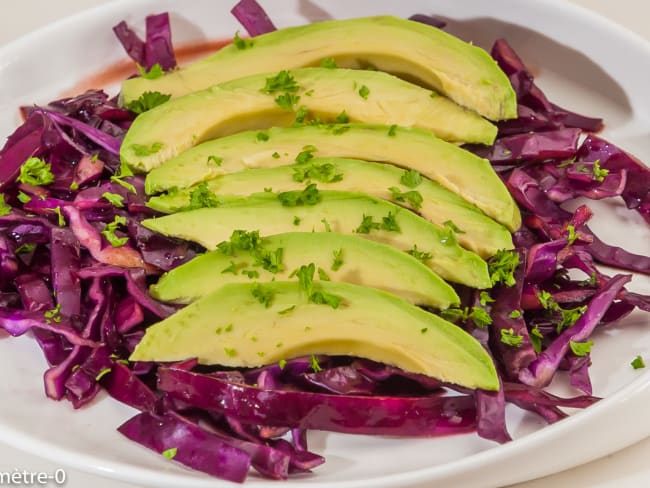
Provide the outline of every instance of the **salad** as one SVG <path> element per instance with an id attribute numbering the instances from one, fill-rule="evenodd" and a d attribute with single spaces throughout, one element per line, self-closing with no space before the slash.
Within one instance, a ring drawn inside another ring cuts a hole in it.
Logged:
<path id="1" fill-rule="evenodd" d="M 650 222 L 649 170 L 642 162 L 596 135 L 604 123 L 549 102 L 511 46 L 501 38 L 490 52 L 512 95 L 517 105 L 492 112 L 489 103 L 477 102 L 448 86 L 435 91 L 398 81 L 380 72 L 354 73 L 354 96 L 342 105 L 330 98 L 334 117 L 326 118 L 315 100 L 324 88 L 349 81 L 344 60 L 324 56 L 316 69 L 290 65 L 218 83 L 220 108 L 235 91 L 280 107 L 291 119 L 248 131 L 229 129 L 229 119 L 208 122 L 225 133 L 191 135 L 181 145 L 168 137 L 165 115 L 195 95 L 150 89 L 178 75 L 167 14 L 148 16 L 144 42 L 123 21 L 113 29 L 141 75 L 125 82 L 120 100 L 96 89 L 42 106 L 22 107 L 24 123 L 10 136 L 0 154 L 0 328 L 15 336 L 31 332 L 50 365 L 44 375 L 45 395 L 54 400 L 67 399 L 77 408 L 90 403 L 101 390 L 141 412 L 118 428 L 124 436 L 186 466 L 231 481 L 244 481 L 251 466 L 263 476 L 280 480 L 315 468 L 326 460 L 308 448 L 308 429 L 372 435 L 435 436 L 474 432 L 497 443 L 510 441 L 504 411 L 507 403 L 535 413 L 551 424 L 567 416 L 563 408 L 585 408 L 595 403 L 589 376 L 591 333 L 628 315 L 634 308 L 649 311 L 650 297 L 626 290 L 632 273 L 650 274 L 650 259 L 601 242 L 587 224 L 592 212 L 584 203 L 571 212 L 560 205 L 578 199 L 622 198 L 628 208 Z M 370 151 L 380 142 L 406 139 L 472 167 L 460 181 L 480 172 L 492 202 L 475 185 L 452 189 L 442 170 Z M 404 92 L 459 121 L 451 131 L 421 117 L 411 124 L 387 104 L 387 121 L 374 120 L 364 103 L 381 93 Z M 243 0 L 232 10 L 252 38 L 235 35 L 232 50 L 252 53 L 276 27 L 256 2 Z M 391 322 L 402 313 L 418 325 L 409 355 L 387 347 L 380 352 L 367 346 L 378 337 L 390 344 L 414 333 Z M 316 346 L 286 330 L 258 340 L 270 317 L 279 324 L 299 321 L 304 333 L 324 330 Z M 284 150 L 271 152 L 265 165 L 236 166 L 243 149 L 266 143 Z M 355 264 L 364 270 L 374 258 L 376 270 L 395 262 L 397 273 L 362 276 L 350 284 L 336 274 Z M 406 360 L 442 343 L 454 368 Z M 544 389 L 564 372 L 577 394 L 563 399 Z M 194 330 L 185 350 L 161 334 L 184 324 Z M 410 29 L 441 29 L 445 23 L 432 16 L 413 15 Z M 360 301 L 359 336 L 331 324 L 343 323 Z M 237 313 L 229 317 L 223 304 L 239 298 Z M 630 368 L 643 369 L 648 358 L 630 357 Z M 417 287 L 403 282 L 399 273 L 422 278 Z M 417 247 L 425 233 L 436 236 L 430 247 Z M 596 264 L 617 268 L 620 274 L 608 275 Z M 350 207 L 355 209 L 353 227 L 345 226 Z M 246 210 L 253 208 L 251 227 L 246 227 Z M 353 342 L 342 354 L 341 337 Z M 362 168 L 367 181 L 353 182 Z M 445 198 L 440 208 L 429 207 L 434 200 Z M 217 348 L 192 349 L 215 341 Z M 332 209 L 323 219 L 317 209 Z M 277 225 L 277 215 L 291 215 Z"/>

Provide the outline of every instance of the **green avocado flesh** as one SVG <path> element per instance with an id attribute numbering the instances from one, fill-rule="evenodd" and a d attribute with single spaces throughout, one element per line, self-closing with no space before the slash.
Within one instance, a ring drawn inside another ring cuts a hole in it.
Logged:
<path id="1" fill-rule="evenodd" d="M 220 207 L 204 208 L 145 220 L 141 223 L 149 229 L 165 235 L 180 238 L 198 243 L 210 250 L 214 250 L 219 243 L 228 239 L 234 229 L 253 231 L 257 230 L 264 236 L 290 232 L 319 232 L 328 230 L 349 235 L 354 235 L 390 245 L 402 251 L 410 251 L 416 246 L 418 251 L 431 253 L 432 259 L 425 263 L 444 279 L 476 288 L 490 288 L 491 283 L 486 264 L 479 256 L 459 246 L 452 230 L 435 225 L 407 210 L 388 202 L 362 194 L 326 191 L 318 193 L 321 201 L 315 205 L 297 206 L 284 206 L 276 194 L 266 193 L 223 203 Z M 362 222 L 365 218 L 367 222 L 364 234 Z"/>
<path id="2" fill-rule="evenodd" d="M 163 275 L 156 284 L 150 287 L 151 296 L 161 301 L 179 303 L 190 303 L 229 283 L 259 281 L 288 280 L 291 273 L 302 265 L 314 262 L 323 279 L 338 282 L 346 282 L 380 289 L 398 296 L 411 303 L 442 309 L 460 302 L 455 291 L 428 267 L 415 258 L 389 246 L 357 237 L 331 232 L 293 232 L 262 238 L 257 251 L 238 250 L 233 253 L 213 251 L 201 255 Z M 282 255 L 280 269 L 266 265 L 262 260 L 265 255 L 278 253 Z"/>
<path id="3" fill-rule="evenodd" d="M 269 188 L 276 193 L 303 189 L 306 183 L 316 182 L 321 189 L 363 193 L 399 204 L 417 212 L 426 219 L 439 225 L 452 223 L 461 231 L 456 236 L 460 245 L 486 258 L 491 257 L 500 249 L 513 249 L 512 237 L 509 231 L 460 197 L 428 179 L 422 178 L 420 183 L 412 188 L 404 185 L 401 180 L 408 175 L 405 171 L 391 165 L 350 159 L 332 158 L 315 158 L 306 163 L 262 169 L 245 170 L 209 180 L 205 184 L 209 191 L 220 197 L 246 196 Z M 148 207 L 167 214 L 189 209 L 192 193 L 198 189 L 193 187 L 154 197 L 148 201 Z"/>
<path id="4" fill-rule="evenodd" d="M 239 283 L 227 285 L 210 293 L 164 320 L 148 328 L 145 335 L 132 354 L 129 360 L 167 362 L 195 358 L 202 364 L 215 364 L 231 367 L 255 367 L 310 354 L 347 355 L 369 359 L 396 366 L 406 371 L 423 374 L 447 382 L 471 388 L 498 390 L 499 384 L 494 364 L 488 354 L 476 340 L 460 328 L 399 298 L 379 290 L 345 283 L 323 282 L 314 283 L 315 290 L 337 296 L 341 300 L 337 308 L 310 302 L 298 282 L 277 282 L 267 283 Z"/>
<path id="5" fill-rule="evenodd" d="M 517 230 L 521 223 L 521 216 L 517 206 L 507 189 L 488 161 L 454 145 L 443 141 L 423 130 L 409 128 L 350 124 L 330 126 L 305 126 L 289 128 L 276 127 L 265 131 L 247 131 L 201 144 L 166 162 L 149 173 L 146 178 L 145 187 L 148 195 L 175 188 L 186 188 L 206 180 L 248 169 L 276 167 L 295 163 L 298 155 L 310 146 L 314 157 L 341 157 L 390 163 L 403 168 L 415 170 L 476 206 L 487 215 L 513 231 Z M 369 180 L 366 192 L 372 187 Z"/>
<path id="6" fill-rule="evenodd" d="M 508 79 L 487 52 L 433 27 L 394 17 L 383 16 L 322 22 L 279 30 L 254 38 L 251 48 L 239 49 L 233 45 L 224 48 L 203 60 L 155 79 L 133 78 L 123 82 L 121 95 L 124 102 L 135 100 L 146 91 L 157 91 L 177 96 L 204 89 L 218 83 L 259 73 L 319 65 L 324 58 L 333 58 L 341 68 L 366 68 L 370 66 L 435 89 L 461 105 L 475 111 L 492 120 L 516 118 L 516 98 Z"/>
<path id="7" fill-rule="evenodd" d="M 290 72 L 297 84 L 296 91 L 289 94 L 301 98 L 291 107 L 283 108 L 275 100 L 280 96 L 286 95 L 285 91 L 264 92 L 267 79 L 275 77 L 278 73 L 256 75 L 235 80 L 171 100 L 138 116 L 129 129 L 121 146 L 120 155 L 123 162 L 140 171 L 148 171 L 199 143 L 245 130 L 292 125 L 296 120 L 296 110 L 307 109 L 308 118 L 315 117 L 319 120 L 333 121 L 344 112 L 350 121 L 377 124 L 381 123 L 426 129 L 448 141 L 493 144 L 497 131 L 496 127 L 475 113 L 461 107 L 444 97 L 385 73 L 373 71 L 315 68 L 304 68 Z"/>

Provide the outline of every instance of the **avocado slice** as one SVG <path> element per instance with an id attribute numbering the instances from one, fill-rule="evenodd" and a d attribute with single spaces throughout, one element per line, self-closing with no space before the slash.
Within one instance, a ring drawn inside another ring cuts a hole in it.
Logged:
<path id="1" fill-rule="evenodd" d="M 131 361 L 148 361 L 165 362 L 197 358 L 200 364 L 217 364 L 229 367 L 256 367 L 295 357 L 312 354 L 347 355 L 365 358 L 396 366 L 406 371 L 425 375 L 470 388 L 497 390 L 499 385 L 494 364 L 485 350 L 474 338 L 460 328 L 399 298 L 379 290 L 345 283 L 319 282 L 314 284 L 314 290 L 337 297 L 341 300 L 337 308 L 311 302 L 297 281 L 287 282 L 278 281 L 264 284 L 254 283 L 229 284 L 212 292 L 160 322 L 149 327 L 130 358 Z"/>
<path id="2" fill-rule="evenodd" d="M 372 66 L 439 91 L 461 105 L 471 109 L 492 120 L 516 118 L 516 98 L 509 81 L 488 53 L 441 30 L 420 23 L 389 16 L 382 16 L 321 22 L 308 25 L 283 29 L 254 38 L 252 47 L 240 50 L 234 45 L 225 47 L 205 59 L 156 79 L 132 78 L 123 83 L 121 93 L 123 101 L 128 102 L 136 99 L 146 91 L 157 91 L 177 96 L 204 89 L 217 83 L 258 73 L 319 65 L 324 58 L 333 58 L 341 68 L 365 68 Z"/>
<path id="3" fill-rule="evenodd" d="M 404 186 L 402 179 L 411 184 L 419 182 L 408 182 L 409 172 L 391 165 L 351 159 L 333 158 L 312 158 L 308 163 L 261 169 L 250 169 L 222 176 L 205 182 L 207 190 L 219 196 L 242 196 L 261 192 L 270 187 L 274 192 L 281 192 L 302 189 L 307 181 L 318 182 L 322 189 L 363 193 L 399 204 L 413 210 L 426 219 L 439 225 L 453 224 L 462 231 L 455 235 L 461 245 L 485 258 L 492 257 L 499 249 L 513 249 L 512 236 L 507 229 L 455 194 L 424 177 L 415 187 Z M 171 213 L 189 208 L 192 193 L 198 189 L 193 187 L 150 198 L 147 206 L 164 213 Z"/>
<path id="4" fill-rule="evenodd" d="M 429 252 L 433 257 L 425 263 L 444 279 L 476 288 L 490 288 L 491 283 L 486 264 L 479 256 L 459 246 L 452 230 L 442 228 L 394 204 L 362 194 L 342 192 L 320 191 L 317 196 L 321 201 L 313 205 L 285 206 L 276 194 L 267 193 L 225 202 L 214 208 L 205 208 L 144 220 L 141 225 L 159 233 L 199 243 L 207 249 L 212 250 L 221 242 L 229 238 L 233 230 L 259 231 L 263 236 L 295 231 L 306 232 L 329 230 L 389 244 L 399 250 L 410 251 L 416 246 L 420 252 Z"/>
<path id="5" fill-rule="evenodd" d="M 248 129 L 263 129 L 274 125 L 285 126 L 293 124 L 299 117 L 294 110 L 318 119 L 332 121 L 343 114 L 353 122 L 394 124 L 425 129 L 448 141 L 493 144 L 497 131 L 496 127 L 478 115 L 433 92 L 404 81 L 386 73 L 373 71 L 317 68 L 304 68 L 288 72 L 254 75 L 221 84 L 168 101 L 138 116 L 127 132 L 120 150 L 121 160 L 136 170 L 149 171 L 165 161 L 202 142 Z M 283 88 L 272 87 L 267 80 L 276 80 Z M 294 97 L 286 107 L 280 97 Z M 267 94 L 265 86 L 273 91 Z"/>
<path id="6" fill-rule="evenodd" d="M 179 303 L 190 303 L 229 283 L 259 281 L 288 280 L 293 271 L 305 264 L 313 262 L 319 271 L 322 279 L 356 284 L 384 290 L 414 304 L 442 309 L 459 303 L 459 297 L 453 289 L 428 267 L 417 259 L 390 246 L 354 236 L 331 232 L 292 232 L 262 238 L 254 250 L 212 251 L 199 256 L 163 275 L 158 282 L 150 287 L 151 296 L 161 301 Z M 270 267 L 264 257 L 282 255 L 278 267 L 275 262 Z"/>
<path id="7" fill-rule="evenodd" d="M 174 188 L 185 188 L 216 177 L 250 168 L 263 168 L 294 164 L 299 153 L 306 151 L 316 157 L 341 157 L 390 163 L 403 168 L 415 170 L 475 205 L 486 214 L 504 225 L 514 233 L 521 224 L 520 212 L 511 195 L 488 161 L 456 146 L 445 142 L 423 130 L 379 125 L 348 124 L 328 126 L 306 126 L 287 128 L 275 127 L 265 131 L 248 131 L 207 142 L 192 148 L 151 171 L 145 179 L 145 190 L 149 195 Z"/>

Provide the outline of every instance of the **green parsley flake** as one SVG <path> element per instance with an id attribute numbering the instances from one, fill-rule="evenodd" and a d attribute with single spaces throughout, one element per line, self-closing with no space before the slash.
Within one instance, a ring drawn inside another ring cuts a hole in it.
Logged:
<path id="1" fill-rule="evenodd" d="M 95 381 L 100 381 L 105 375 L 109 374 L 112 370 L 111 368 L 104 368 L 99 372 L 95 378 Z"/>
<path id="2" fill-rule="evenodd" d="M 490 296 L 489 292 L 485 291 L 481 291 L 479 297 L 479 302 L 481 306 L 486 306 L 487 304 L 495 302 L 495 300 Z"/>
<path id="3" fill-rule="evenodd" d="M 365 85 L 362 85 L 358 92 L 361 97 L 365 100 L 367 100 L 370 93 L 370 89 Z"/>
<path id="4" fill-rule="evenodd" d="M 16 247 L 15 253 L 16 255 L 21 254 L 28 254 L 34 251 L 36 247 L 36 244 L 30 243 L 27 243 L 23 244 L 17 248 Z"/>
<path id="5" fill-rule="evenodd" d="M 105 228 L 100 232 L 113 247 L 120 247 L 125 245 L 129 240 L 128 236 L 123 237 L 119 237 L 115 234 L 118 226 L 125 226 L 127 222 L 125 217 L 117 215 L 111 223 L 107 224 Z"/>
<path id="6" fill-rule="evenodd" d="M 600 160 L 596 160 L 594 163 L 593 167 L 593 171 L 594 179 L 599 182 L 603 182 L 605 178 L 609 175 L 609 171 L 608 169 L 604 169 L 600 167 Z"/>
<path id="7" fill-rule="evenodd" d="M 632 367 L 636 370 L 645 368 L 645 363 L 643 359 L 640 355 L 637 355 L 630 363 Z"/>
<path id="8" fill-rule="evenodd" d="M 320 64 L 320 67 L 330 69 L 334 69 L 338 68 L 338 66 L 334 59 L 330 57 L 327 57 L 322 60 Z"/>
<path id="9" fill-rule="evenodd" d="M 523 339 L 523 335 L 514 335 L 514 331 L 511 327 L 510 329 L 501 329 L 500 333 L 501 337 L 501 342 L 509 346 L 514 347 L 520 347 L 522 343 Z"/>
<path id="10" fill-rule="evenodd" d="M 222 270 L 221 273 L 222 274 L 230 273 L 234 275 L 238 275 L 237 265 L 234 261 L 230 261 L 230 265 Z"/>
<path id="11" fill-rule="evenodd" d="M 297 216 L 294 216 L 293 223 L 294 226 L 299 226 L 301 222 L 301 218 Z"/>
<path id="12" fill-rule="evenodd" d="M 218 167 L 220 167 L 221 166 L 223 162 L 223 158 L 217 157 L 213 155 L 212 155 L 208 157 L 207 162 L 209 166 L 209 164 L 213 164 Z M 259 133 L 258 135 L 258 141 L 259 139 Z"/>
<path id="13" fill-rule="evenodd" d="M 56 307 L 52 309 L 48 310 L 44 312 L 44 318 L 46 319 L 46 323 L 50 324 L 53 320 L 56 323 L 60 323 L 62 319 L 60 314 L 61 304 L 57 303 Z"/>
<path id="14" fill-rule="evenodd" d="M 63 227 L 67 224 L 61 210 L 62 209 L 58 206 L 54 208 L 46 209 L 52 211 L 53 213 L 57 215 L 57 222 L 59 227 Z"/>
<path id="15" fill-rule="evenodd" d="M 392 199 L 397 202 L 401 202 L 408 203 L 413 209 L 417 210 L 421 208 L 423 201 L 423 197 L 419 192 L 414 190 L 403 192 L 397 187 L 391 187 L 387 189 L 392 193 Z"/>
<path id="16" fill-rule="evenodd" d="M 295 157 L 295 162 L 299 164 L 304 164 L 310 161 L 315 156 L 312 154 L 318 150 L 313 146 L 310 145 L 303 147 L 303 151 L 302 151 Z"/>
<path id="17" fill-rule="evenodd" d="M 284 359 L 280 359 L 278 362 L 278 365 L 281 370 L 283 370 L 285 367 L 287 363 L 288 362 Z"/>
<path id="18" fill-rule="evenodd" d="M 479 307 L 473 306 L 471 311 L 468 315 L 468 319 L 470 319 L 477 327 L 482 328 L 486 327 L 492 324 L 492 319 L 485 309 Z"/>
<path id="19" fill-rule="evenodd" d="M 30 157 L 20 166 L 20 173 L 16 180 L 19 182 L 35 186 L 48 185 L 54 182 L 54 176 L 51 170 L 51 165 L 45 162 L 43 159 L 35 157 Z"/>
<path id="20" fill-rule="evenodd" d="M 170 448 L 166 450 L 161 453 L 163 457 L 169 460 L 170 460 L 174 459 L 177 454 L 178 450 L 178 448 L 174 447 L 175 448 Z"/>
<path id="21" fill-rule="evenodd" d="M 255 298 L 268 309 L 270 307 L 273 299 L 273 292 L 269 289 L 258 283 L 257 283 L 253 289 L 252 292 L 253 297 Z"/>
<path id="22" fill-rule="evenodd" d="M 136 156 L 140 157 L 144 157 L 152 155 L 157 153 L 163 148 L 163 144 L 160 142 L 155 142 L 149 146 L 138 144 L 133 144 L 130 146 Z"/>
<path id="23" fill-rule="evenodd" d="M 574 243 L 577 238 L 577 236 L 575 228 L 572 224 L 567 226 L 568 238 L 568 244 L 571 245 Z"/>
<path id="24" fill-rule="evenodd" d="M 307 106 L 303 105 L 301 105 L 296 112 L 295 121 L 296 124 L 302 124 L 306 120 L 309 115 L 309 111 Z"/>
<path id="25" fill-rule="evenodd" d="M 333 251 L 333 262 L 331 266 L 331 270 L 333 271 L 337 271 L 341 268 L 344 263 L 343 256 L 343 250 L 341 247 L 340 249 Z"/>
<path id="26" fill-rule="evenodd" d="M 335 295 L 319 290 L 314 290 L 314 284 L 313 279 L 316 268 L 314 263 L 310 263 L 309 265 L 303 265 L 291 273 L 290 278 L 297 276 L 299 281 L 299 286 L 306 294 L 309 302 L 321 305 L 328 305 L 335 309 L 339 307 L 341 300 L 341 298 Z"/>
<path id="27" fill-rule="evenodd" d="M 325 232 L 332 232 L 332 230 L 331 226 L 325 217 L 321 221 L 321 223 L 323 223 L 325 230 Z"/>
<path id="28" fill-rule="evenodd" d="M 522 314 L 520 310 L 514 309 L 516 310 L 512 310 L 508 315 L 508 317 L 513 319 L 517 319 L 522 317 Z"/>
<path id="29" fill-rule="evenodd" d="M 312 206 L 321 202 L 322 198 L 316 185 L 312 183 L 307 186 L 304 190 L 297 190 L 278 193 L 278 198 L 283 206 L 289 207 L 304 206 Z"/>
<path id="30" fill-rule="evenodd" d="M 423 263 L 425 263 L 433 258 L 432 254 L 428 252 L 424 252 L 419 250 L 415 244 L 414 247 L 410 250 L 406 252 Z"/>
<path id="31" fill-rule="evenodd" d="M 414 170 L 406 170 L 402 175 L 400 179 L 400 183 L 410 188 L 415 188 L 422 183 L 422 177 L 420 173 Z"/>
<path id="32" fill-rule="evenodd" d="M 452 231 L 456 234 L 465 234 L 465 231 L 464 231 L 458 227 L 456 225 L 453 221 L 449 220 L 443 222 L 443 225 Z"/>
<path id="33" fill-rule="evenodd" d="M 196 186 L 190 193 L 190 202 L 188 208 L 189 209 L 211 208 L 218 207 L 221 203 L 215 195 L 215 194 L 210 191 L 206 182 L 204 182 Z"/>
<path id="34" fill-rule="evenodd" d="M 373 216 L 368 216 L 364 214 L 362 220 L 361 225 L 360 223 L 359 227 L 353 232 L 363 234 L 369 234 L 371 230 L 376 230 L 381 228 L 381 224 L 373 221 Z"/>
<path id="35" fill-rule="evenodd" d="M 291 73 L 287 70 L 283 70 L 273 77 L 267 78 L 265 86 L 261 91 L 265 93 L 270 94 L 282 91 L 285 92 L 295 92 L 299 90 L 299 86 Z"/>
<path id="36" fill-rule="evenodd" d="M 17 199 L 22 203 L 24 204 L 29 202 L 30 200 L 31 202 L 32 197 L 28 195 L 21 191 L 19 191 L 17 195 Z"/>
<path id="37" fill-rule="evenodd" d="M 161 65 L 159 63 L 155 63 L 149 70 L 137 63 L 137 67 L 142 78 L 151 80 L 159 78 L 163 76 L 164 72 Z"/>
<path id="38" fill-rule="evenodd" d="M 500 250 L 488 261 L 488 268 L 493 286 L 494 285 L 503 284 L 509 287 L 514 286 L 516 282 L 514 277 L 514 273 L 520 261 L 519 254 L 512 251 Z"/>
<path id="39" fill-rule="evenodd" d="M 317 270 L 319 278 L 322 281 L 331 281 L 330 277 L 329 276 L 325 270 L 320 267 L 319 266 Z"/>
<path id="40" fill-rule="evenodd" d="M 132 112 L 137 114 L 141 114 L 165 103 L 171 98 L 171 94 L 163 94 L 157 91 L 147 91 L 142 93 L 138 99 L 130 101 L 126 106 L 127 109 Z M 136 153 L 137 157 L 142 155 Z"/>
<path id="41" fill-rule="evenodd" d="M 389 127 L 388 134 L 389 137 L 395 137 L 397 133 L 397 125 L 394 124 Z"/>
<path id="42" fill-rule="evenodd" d="M 345 124 L 349 122 L 349 117 L 347 114 L 345 110 L 343 110 L 335 119 L 336 123 L 341 124 Z"/>
<path id="43" fill-rule="evenodd" d="M 124 202 L 123 204 L 124 197 L 115 193 L 105 192 L 102 194 L 102 198 L 103 198 L 110 202 L 114 206 L 119 208 L 123 208 L 124 206 Z"/>
<path id="44" fill-rule="evenodd" d="M 274 152 L 272 155 L 273 158 L 275 159 L 279 159 L 281 157 L 279 153 L 278 152 Z"/>
<path id="45" fill-rule="evenodd" d="M 285 315 L 295 310 L 296 306 L 297 305 L 293 305 L 285 309 L 278 311 L 278 314 L 283 315 Z"/>
<path id="46" fill-rule="evenodd" d="M 318 372 L 322 371 L 322 369 L 319 364 L 318 359 L 313 355 L 311 355 L 310 360 L 310 365 L 313 371 L 317 373 Z"/>
<path id="47" fill-rule="evenodd" d="M 225 352 L 227 356 L 231 358 L 236 356 L 237 354 L 236 349 L 232 348 L 224 347 L 224 352 Z"/>
<path id="48" fill-rule="evenodd" d="M 12 210 L 11 206 L 6 203 L 5 196 L 3 193 L 0 193 L 0 216 L 4 216 L 9 214 Z"/>
<path id="49" fill-rule="evenodd" d="M 581 357 L 589 353 L 593 345 L 593 341 L 579 342 L 575 342 L 570 339 L 569 344 L 571 349 L 574 355 Z"/>
<path id="50" fill-rule="evenodd" d="M 137 191 L 134 185 L 123 180 L 121 177 L 117 176 L 113 176 L 110 178 L 112 182 L 118 184 L 132 193 L 136 195 Z"/>
<path id="51" fill-rule="evenodd" d="M 330 163 L 325 163 L 321 164 L 312 164 L 308 166 L 302 165 L 293 168 L 294 173 L 293 176 L 293 180 L 297 182 L 304 182 L 307 180 L 315 180 L 324 183 L 332 183 L 341 181 L 343 178 L 343 173 L 336 173 L 336 167 Z"/>
<path id="52" fill-rule="evenodd" d="M 278 248 L 273 251 L 270 251 L 262 249 L 258 249 L 254 251 L 255 265 L 260 266 L 267 271 L 276 274 L 284 270 L 283 261 L 283 248 Z"/>
<path id="53" fill-rule="evenodd" d="M 254 41 L 250 39 L 242 39 L 239 35 L 239 31 L 237 31 L 234 36 L 232 41 L 234 46 L 239 50 L 244 50 L 250 48 L 254 45 Z"/>
<path id="54" fill-rule="evenodd" d="M 246 276 L 250 279 L 256 279 L 260 276 L 258 271 L 256 270 L 242 270 L 242 274 Z"/>
<path id="55" fill-rule="evenodd" d="M 275 99 L 275 103 L 281 108 L 287 110 L 293 110 L 293 106 L 297 104 L 300 100 L 300 96 L 289 93 L 283 93 L 285 94 L 278 95 Z"/>
<path id="56" fill-rule="evenodd" d="M 529 336 L 531 344 L 535 352 L 539 354 L 542 348 L 542 340 L 544 337 L 540 330 L 537 324 L 530 332 Z"/>
<path id="57" fill-rule="evenodd" d="M 74 181 L 69 185 L 69 189 L 72 191 L 77 191 L 79 188 L 79 184 L 76 182 Z"/>
<path id="58" fill-rule="evenodd" d="M 401 232 L 401 229 L 395 218 L 395 214 L 391 210 L 388 215 L 382 218 L 382 222 L 381 226 L 382 230 L 390 232 Z"/>

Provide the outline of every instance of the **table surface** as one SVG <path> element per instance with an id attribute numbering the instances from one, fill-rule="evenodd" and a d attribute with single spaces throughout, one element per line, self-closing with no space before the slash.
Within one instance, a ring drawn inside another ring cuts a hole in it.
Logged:
<path id="1" fill-rule="evenodd" d="M 650 478 L 650 437 L 619 452 L 596 461 L 544 478 L 515 485 L 509 488 L 549 488 L 553 487 L 592 488 L 636 488 L 648 485 Z M 54 2 L 44 2 L 40 0 L 20 0 L 20 2 L 12 2 L 10 8 L 3 4 L 3 14 L 0 19 L 0 46 L 26 33 L 56 20 L 93 6 L 105 3 L 111 0 L 58 0 Z M 22 452 L 4 445 L 0 442 L 0 472 L 27 471 L 53 473 L 60 468 L 64 468 L 67 476 L 65 486 L 69 488 L 84 488 L 88 486 L 95 488 L 137 488 L 132 485 L 117 482 L 60 466 L 27 453 Z M 599 13 L 650 40 L 650 30 L 646 24 L 650 14 L 650 3 L 639 0 L 567 0 L 591 9 Z"/>

